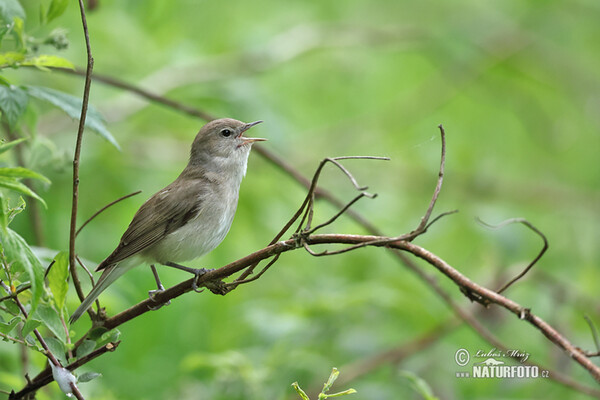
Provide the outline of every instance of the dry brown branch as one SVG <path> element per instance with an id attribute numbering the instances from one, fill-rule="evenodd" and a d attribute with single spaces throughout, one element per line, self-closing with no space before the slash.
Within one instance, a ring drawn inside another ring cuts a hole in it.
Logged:
<path id="1" fill-rule="evenodd" d="M 543 242 L 543 247 L 537 255 L 524 269 L 524 270 L 498 290 L 497 291 L 499 294 L 503 292 L 529 272 L 534 265 L 540 260 L 543 255 L 547 250 L 549 245 L 546 237 L 543 233 L 527 220 L 522 218 L 513 218 L 502 222 L 496 225 L 492 225 L 484 222 L 480 219 L 477 220 L 485 226 L 492 229 L 499 229 L 510 224 L 516 223 L 520 223 L 524 225 L 533 231 L 542 238 Z"/>
<path id="2" fill-rule="evenodd" d="M 75 149 L 73 161 L 72 196 L 71 215 L 69 239 L 69 266 L 74 286 L 81 302 L 85 297 L 78 276 L 76 261 L 76 253 L 75 246 L 78 205 L 79 189 L 79 167 L 83 135 L 87 113 L 94 60 L 92 56 L 86 17 L 83 2 L 79 0 L 79 5 L 87 55 L 87 62 L 81 112 L 76 139 Z"/>
<path id="3" fill-rule="evenodd" d="M 141 193 L 141 189 L 137 191 L 121 197 L 115 200 L 104 206 L 97 211 L 82 224 L 77 230 L 74 236 L 78 236 L 82 229 L 100 214 L 112 206 L 120 202 L 121 201 Z"/>

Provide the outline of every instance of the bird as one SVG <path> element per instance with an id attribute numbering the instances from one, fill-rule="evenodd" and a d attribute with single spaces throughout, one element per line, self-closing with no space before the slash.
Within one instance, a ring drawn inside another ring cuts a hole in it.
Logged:
<path id="1" fill-rule="evenodd" d="M 249 154 L 253 143 L 266 140 L 262 138 L 250 138 L 243 135 L 247 130 L 263 121 L 248 123 L 229 118 L 211 120 L 199 130 L 192 144 L 188 164 L 173 182 L 150 197 L 137 211 L 115 250 L 99 264 L 95 271 L 104 271 L 95 286 L 70 317 L 70 322 L 74 323 L 92 304 L 105 289 L 130 269 L 145 263 L 150 263 L 159 287 L 158 291 L 162 290 L 154 265 L 159 264 L 184 270 L 195 275 L 194 290 L 197 278 L 207 270 L 191 268 L 178 264 L 201 257 L 216 248 L 226 236 L 232 224 L 237 206 L 241 182 L 246 173 Z"/>

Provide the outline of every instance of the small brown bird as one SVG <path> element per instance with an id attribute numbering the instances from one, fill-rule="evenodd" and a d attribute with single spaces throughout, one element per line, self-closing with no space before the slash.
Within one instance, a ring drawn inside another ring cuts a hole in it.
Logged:
<path id="1" fill-rule="evenodd" d="M 105 289 L 128 270 L 142 263 L 160 264 L 184 270 L 199 276 L 204 273 L 205 269 L 193 269 L 177 264 L 197 258 L 211 251 L 220 244 L 230 229 L 237 207 L 240 184 L 246 172 L 248 158 L 252 143 L 267 139 L 243 137 L 243 133 L 263 121 L 245 123 L 229 118 L 211 121 L 201 128 L 192 145 L 188 164 L 175 181 L 155 194 L 140 207 L 116 248 L 107 258 L 98 265 L 96 271 L 103 270 L 101 277 L 90 293 L 72 315 L 70 321 L 75 322 Z"/>

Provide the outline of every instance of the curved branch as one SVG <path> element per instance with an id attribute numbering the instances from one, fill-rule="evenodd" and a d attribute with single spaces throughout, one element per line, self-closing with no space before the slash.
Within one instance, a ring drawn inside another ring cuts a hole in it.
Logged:
<path id="1" fill-rule="evenodd" d="M 540 260 L 543 255 L 547 250 L 549 246 L 548 241 L 546 237 L 543 233 L 527 220 L 523 218 L 514 218 L 501 222 L 500 224 L 494 225 L 486 223 L 480 219 L 477 219 L 481 224 L 489 228 L 494 229 L 499 229 L 510 224 L 516 223 L 520 223 L 526 226 L 533 231 L 542 238 L 543 242 L 543 247 L 535 258 L 528 264 L 524 270 L 498 290 L 497 291 L 499 294 L 503 292 L 529 272 L 532 267 Z"/>

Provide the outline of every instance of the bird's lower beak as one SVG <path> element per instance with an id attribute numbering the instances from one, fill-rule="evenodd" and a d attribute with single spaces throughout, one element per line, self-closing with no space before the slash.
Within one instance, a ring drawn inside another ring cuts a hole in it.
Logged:
<path id="1" fill-rule="evenodd" d="M 239 136 L 239 138 L 243 140 L 242 145 L 250 144 L 259 141 L 265 141 L 268 139 L 260 138 L 248 138 L 243 136 L 243 133 L 252 127 L 263 122 L 264 121 L 260 120 L 244 125 L 244 126 Z"/>
<path id="2" fill-rule="evenodd" d="M 240 138 L 243 139 L 243 145 L 250 144 L 254 142 L 261 141 L 265 141 L 268 139 L 260 138 L 249 138 L 244 137 Z"/>

